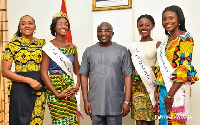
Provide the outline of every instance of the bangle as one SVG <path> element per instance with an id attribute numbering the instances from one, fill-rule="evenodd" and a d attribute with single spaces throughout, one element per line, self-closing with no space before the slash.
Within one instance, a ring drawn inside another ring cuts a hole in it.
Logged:
<path id="1" fill-rule="evenodd" d="M 130 105 L 130 102 L 126 101 L 124 101 L 125 104 Z"/>
<path id="2" fill-rule="evenodd" d="M 173 99 L 175 97 L 167 95 L 166 95 L 168 99 Z"/>

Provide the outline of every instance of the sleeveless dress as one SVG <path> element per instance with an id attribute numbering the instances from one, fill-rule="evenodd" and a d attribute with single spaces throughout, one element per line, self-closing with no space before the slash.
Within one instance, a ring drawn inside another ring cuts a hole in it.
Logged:
<path id="1" fill-rule="evenodd" d="M 149 95 L 145 86 L 136 70 L 137 69 L 135 69 L 132 76 L 133 81 L 134 81 L 132 85 L 132 89 L 131 106 L 131 117 L 136 120 L 140 120 L 149 121 L 155 120 L 155 113 L 153 112 L 153 108 Z M 147 41 L 145 42 L 140 42 L 141 46 L 146 58 L 151 66 L 154 72 L 156 60 L 156 41 Z"/>
<path id="2" fill-rule="evenodd" d="M 12 125 L 42 125 L 43 123 L 45 108 L 46 97 L 45 95 L 44 84 L 41 79 L 40 74 L 40 64 L 42 60 L 42 47 L 45 43 L 45 39 L 34 40 L 26 39 L 21 37 L 15 36 L 13 36 L 10 42 L 6 45 L 3 60 L 13 62 L 14 60 L 15 66 L 15 72 L 20 75 L 27 77 L 33 78 L 39 82 L 44 86 L 38 91 L 33 90 L 29 84 L 17 82 L 14 81 L 10 82 L 8 90 L 8 94 L 10 98 L 9 115 L 9 124 Z"/>
<path id="3" fill-rule="evenodd" d="M 59 99 L 55 97 L 52 92 L 47 89 L 46 91 L 47 97 L 47 102 L 50 112 L 52 119 L 52 124 L 55 125 L 78 125 L 77 114 L 77 102 L 75 96 L 74 96 L 67 100 L 63 99 Z M 73 78 L 66 74 L 57 64 L 57 63 L 50 59 L 49 76 L 53 85 L 57 91 L 58 92 L 62 92 L 66 91 L 71 88 L 74 88 L 75 86 L 73 79 Z M 73 53 L 74 55 L 77 51 L 77 48 L 75 47 L 71 47 L 73 48 L 58 48 L 63 54 L 67 56 L 74 66 L 74 58 Z"/>

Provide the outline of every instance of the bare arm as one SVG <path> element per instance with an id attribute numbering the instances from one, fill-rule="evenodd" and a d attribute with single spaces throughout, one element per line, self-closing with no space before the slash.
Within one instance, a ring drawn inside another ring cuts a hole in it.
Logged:
<path id="1" fill-rule="evenodd" d="M 88 101 L 88 94 L 87 96 L 88 90 L 88 76 L 84 75 L 81 75 L 81 87 L 82 91 L 83 101 Z"/>
<path id="2" fill-rule="evenodd" d="M 125 101 L 130 102 L 131 98 L 131 90 L 132 86 L 131 79 L 131 75 L 126 76 L 124 77 L 125 81 Z M 128 103 L 128 105 L 124 103 L 123 102 L 122 109 L 122 113 L 121 111 L 122 116 L 126 116 L 129 112 L 130 110 L 130 106 Z"/>
<path id="3" fill-rule="evenodd" d="M 84 108 L 85 112 L 87 115 L 91 115 L 91 105 L 88 100 L 88 76 L 84 75 L 81 75 L 81 85 L 82 93 L 84 104 Z"/>
<path id="4" fill-rule="evenodd" d="M 76 82 L 77 82 L 75 88 L 71 89 L 70 94 L 69 92 L 69 96 L 73 96 L 79 89 L 80 85 L 80 76 L 79 71 L 80 67 L 78 59 L 77 53 L 74 54 L 75 64 L 73 70 L 75 75 L 77 76 L 77 81 L 73 81 Z"/>
<path id="5" fill-rule="evenodd" d="M 181 82 L 174 82 L 172 85 L 172 86 L 169 91 L 167 95 L 165 98 L 164 102 L 165 104 L 165 108 L 167 112 L 171 111 L 172 109 L 172 107 L 174 100 L 173 98 L 178 89 L 180 88 L 183 83 Z M 171 98 L 166 97 L 169 96 Z"/>
<path id="6" fill-rule="evenodd" d="M 125 101 L 126 101 L 130 102 L 131 94 L 131 90 L 132 86 L 131 81 L 131 75 L 127 75 L 129 76 L 125 76 Z"/>
<path id="7" fill-rule="evenodd" d="M 12 63 L 13 62 L 3 60 L 2 63 L 2 73 L 3 77 L 5 77 L 13 81 L 18 82 L 29 84 L 34 90 L 39 90 L 42 86 L 38 81 L 33 79 L 29 77 L 24 77 L 26 76 L 19 75 L 14 72 L 11 71 Z"/>
<path id="8" fill-rule="evenodd" d="M 160 46 L 161 42 L 162 41 L 158 41 L 156 44 L 156 48 L 158 48 Z"/>
<path id="9" fill-rule="evenodd" d="M 175 82 L 172 84 L 172 88 L 171 86 L 169 93 L 168 91 L 168 95 L 173 97 L 177 91 L 181 86 L 183 83 L 181 82 Z"/>
<path id="10" fill-rule="evenodd" d="M 80 76 L 79 71 L 80 67 L 78 59 L 78 55 L 76 52 L 74 55 L 75 60 L 75 64 L 73 69 L 75 74 L 76 74 L 77 78 L 76 90 L 77 89 L 78 90 L 80 86 Z"/>

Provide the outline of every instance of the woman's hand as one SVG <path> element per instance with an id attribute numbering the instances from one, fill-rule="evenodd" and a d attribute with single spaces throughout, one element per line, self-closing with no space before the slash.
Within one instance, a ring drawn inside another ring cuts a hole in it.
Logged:
<path id="1" fill-rule="evenodd" d="M 77 87 L 70 89 L 71 90 L 67 93 L 67 97 L 71 97 L 75 95 L 74 94 L 79 90 L 79 87 L 75 86 Z"/>
<path id="2" fill-rule="evenodd" d="M 174 100 L 174 98 L 170 98 L 168 97 L 172 97 L 167 95 L 165 98 L 164 102 L 165 106 L 165 109 L 168 114 L 171 110 L 172 112 L 172 107 Z"/>
<path id="3" fill-rule="evenodd" d="M 66 90 L 68 91 L 57 93 L 55 96 L 60 99 L 67 99 L 67 98 L 71 96 L 69 96 L 70 94 L 71 89 Z"/>
<path id="4" fill-rule="evenodd" d="M 36 80 L 31 78 L 27 78 L 27 82 L 34 90 L 38 90 L 42 88 L 42 85 Z"/>
<path id="5" fill-rule="evenodd" d="M 165 108 L 166 112 L 170 112 L 172 110 L 172 106 L 174 101 L 174 96 L 177 91 L 181 86 L 183 83 L 181 82 L 174 82 L 172 85 L 172 86 L 169 91 L 165 98 L 164 102 L 165 104 Z"/>

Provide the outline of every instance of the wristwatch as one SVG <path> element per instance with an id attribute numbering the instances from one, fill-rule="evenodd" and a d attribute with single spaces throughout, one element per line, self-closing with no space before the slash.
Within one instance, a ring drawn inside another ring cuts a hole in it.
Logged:
<path id="1" fill-rule="evenodd" d="M 166 94 L 167 98 L 172 99 L 175 97 L 167 95 Z"/>
<path id="2" fill-rule="evenodd" d="M 130 105 L 130 102 L 126 101 L 124 101 L 125 104 Z"/>

